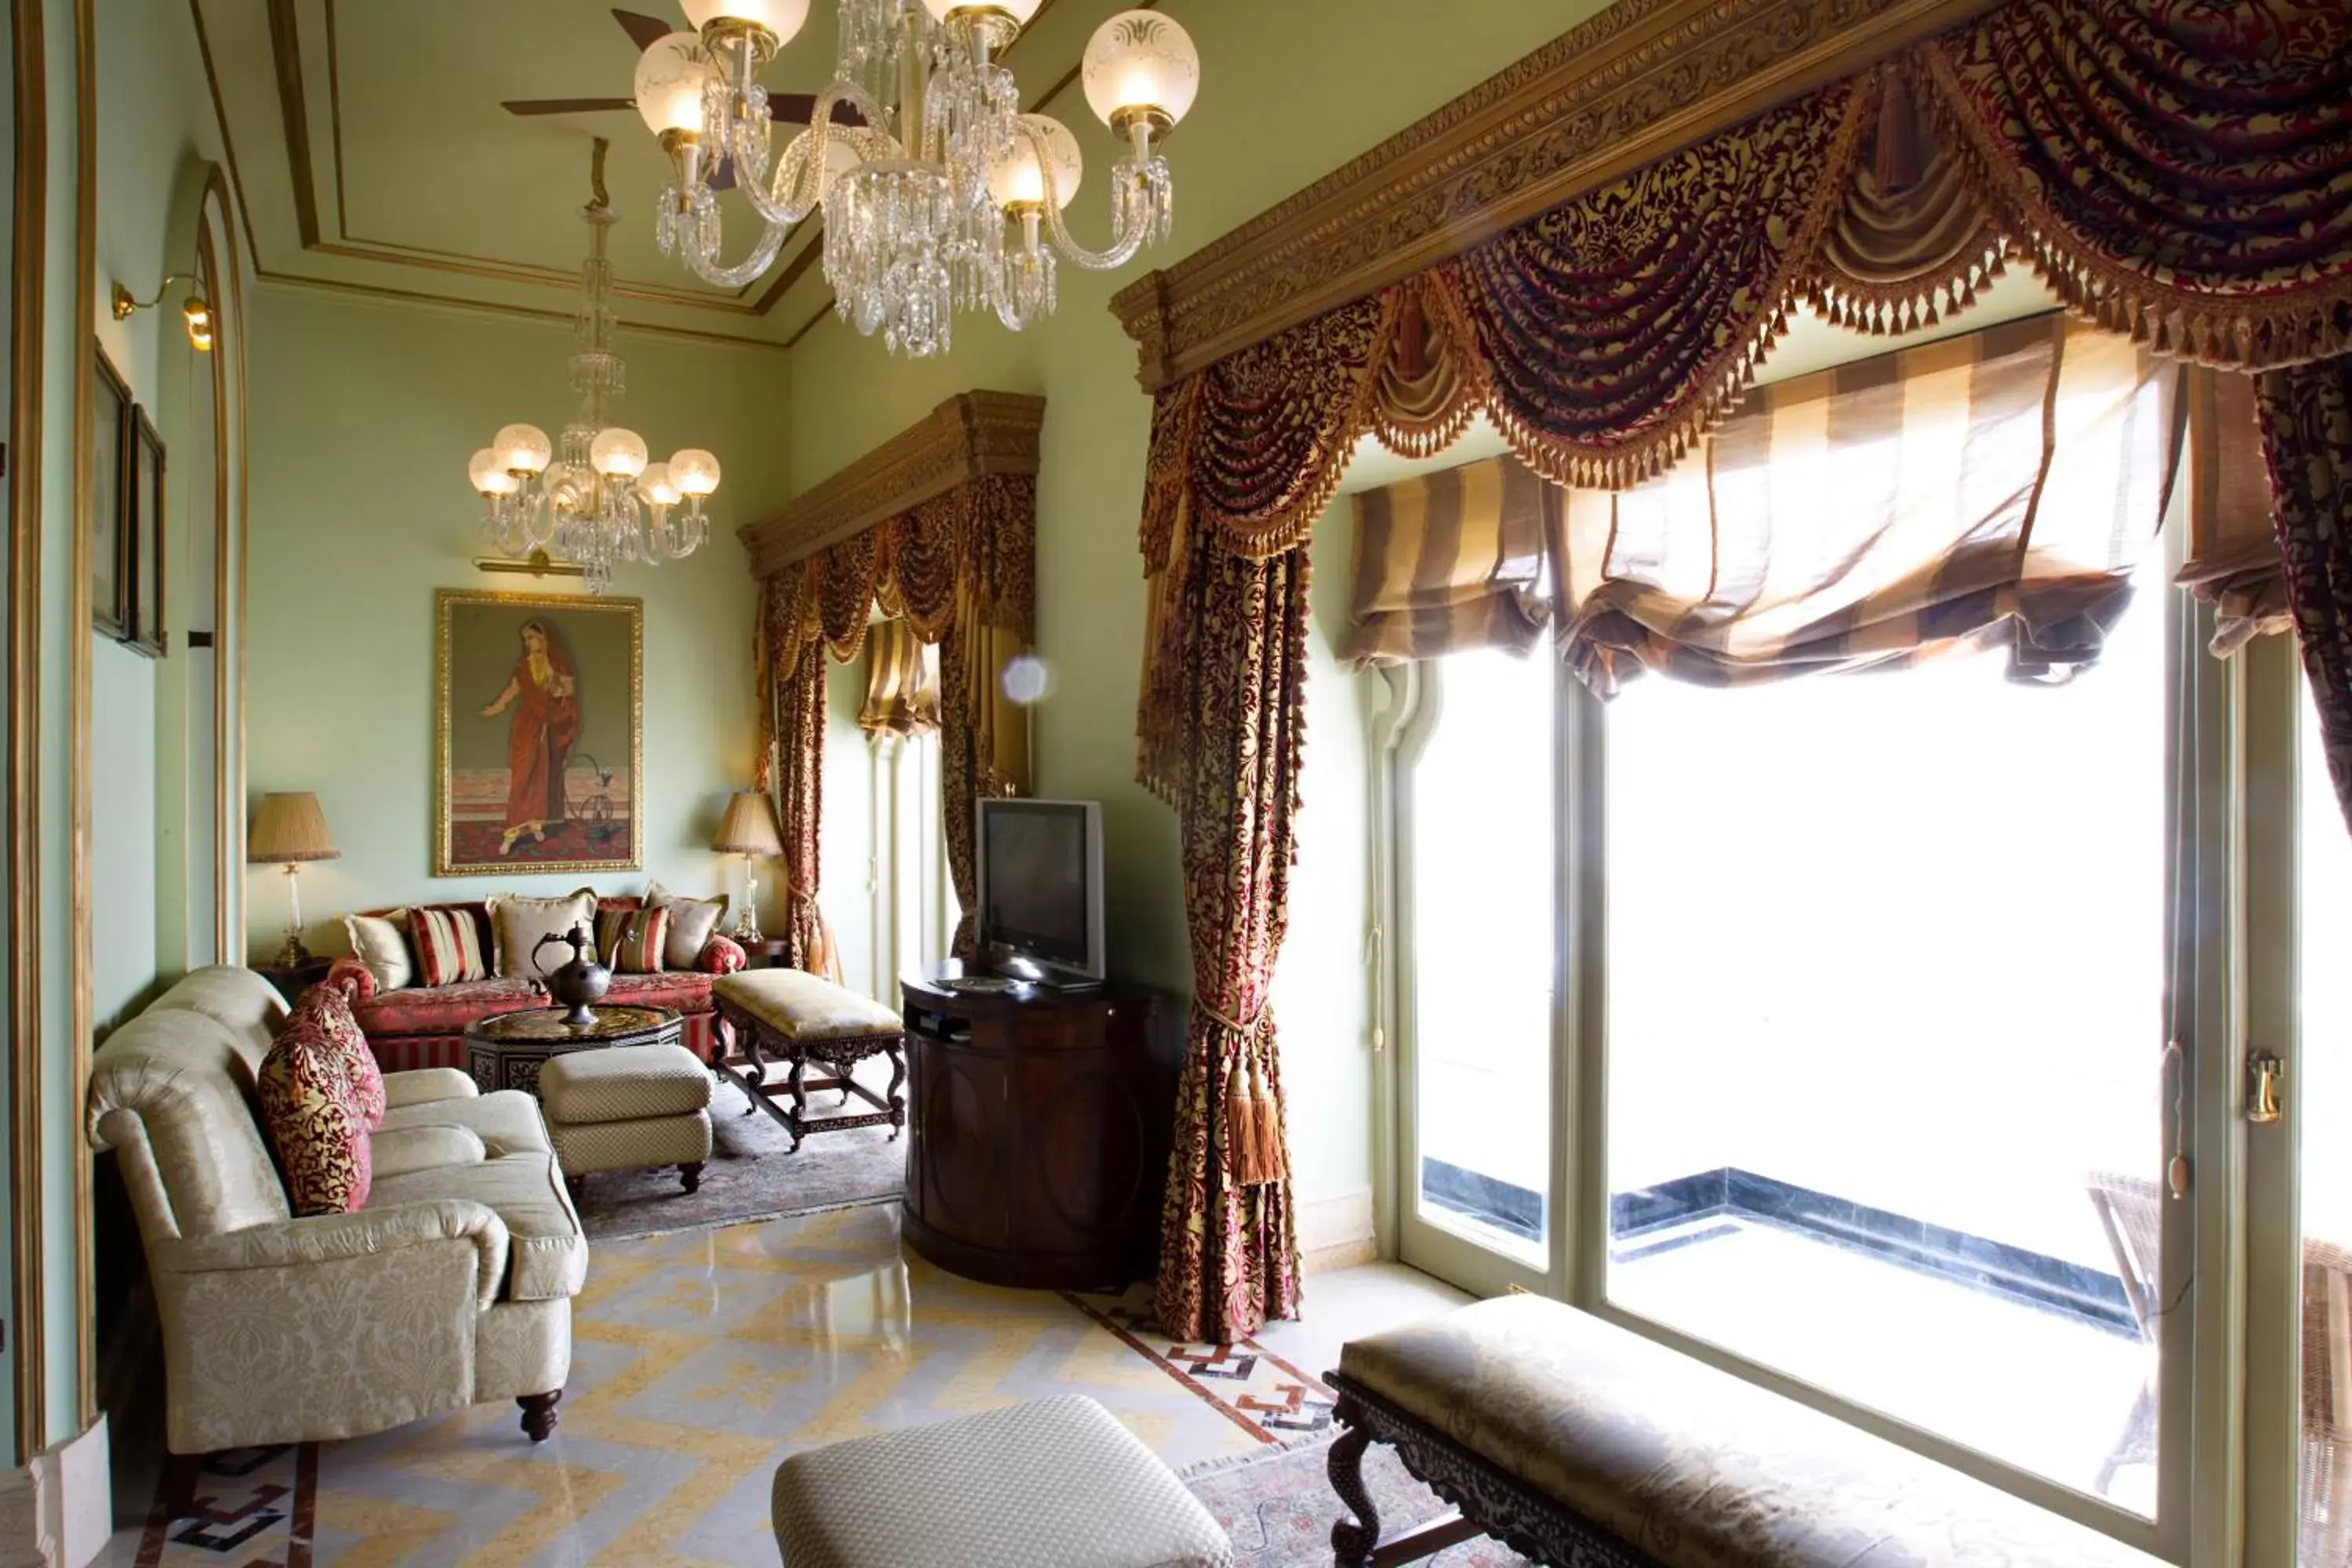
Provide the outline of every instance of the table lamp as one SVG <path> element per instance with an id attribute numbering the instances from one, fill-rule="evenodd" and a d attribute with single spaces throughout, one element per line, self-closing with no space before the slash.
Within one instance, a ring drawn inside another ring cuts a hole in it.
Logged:
<path id="1" fill-rule="evenodd" d="M 781 856 L 783 848 L 772 802 L 762 791 L 742 791 L 732 795 L 712 847 L 719 852 L 744 857 L 744 889 L 738 918 L 730 936 L 740 942 L 755 943 L 762 941 L 756 907 L 756 884 L 752 876 L 752 862 L 755 857 Z"/>
<path id="2" fill-rule="evenodd" d="M 248 837 L 247 860 L 251 864 L 282 864 L 288 879 L 288 922 L 286 942 L 274 962 L 278 967 L 289 967 L 308 962 L 310 956 L 300 939 L 301 921 L 299 895 L 299 875 L 302 863 L 340 857 L 315 795 L 310 792 L 266 793 L 253 820 Z"/>

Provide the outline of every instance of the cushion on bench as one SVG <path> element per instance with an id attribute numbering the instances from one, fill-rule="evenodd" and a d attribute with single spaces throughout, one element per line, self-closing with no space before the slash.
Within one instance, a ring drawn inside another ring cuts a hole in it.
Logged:
<path id="1" fill-rule="evenodd" d="M 743 972 L 712 981 L 713 999 L 746 1015 L 785 1039 L 814 1040 L 900 1033 L 904 1027 L 900 1016 L 885 1005 L 804 971 L 782 967 Z"/>
<path id="2" fill-rule="evenodd" d="M 1672 1568 L 1917 1568 L 1921 1564 L 2151 1568 L 2157 1560 L 1894 1444 L 1578 1310 L 1540 1298 L 1513 1295 L 1345 1344 L 1339 1371 L 1348 1380 Z"/>
<path id="3" fill-rule="evenodd" d="M 1233 1545 L 1215 1520 L 1145 1446 L 1096 1402 L 1063 1395 L 916 1428 L 858 1438 L 793 1456 L 775 1473 L 772 1492 L 772 1522 L 785 1568 L 1232 1568 Z"/>

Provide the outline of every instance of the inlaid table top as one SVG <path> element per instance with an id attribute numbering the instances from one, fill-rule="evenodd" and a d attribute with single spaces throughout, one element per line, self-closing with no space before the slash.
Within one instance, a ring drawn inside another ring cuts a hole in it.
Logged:
<path id="1" fill-rule="evenodd" d="M 469 1023 L 464 1031 L 469 1073 L 483 1092 L 512 1089 L 537 1093 L 539 1074 L 545 1062 L 560 1055 L 610 1047 L 682 1043 L 682 1015 L 665 1007 L 614 1005 L 595 1007 L 593 1023 L 576 1026 L 564 1021 L 566 1008 L 544 1007 L 495 1015 Z"/>
<path id="2" fill-rule="evenodd" d="M 676 1024 L 681 1016 L 668 1008 L 630 1005 L 605 1005 L 593 1008 L 595 1022 L 585 1026 L 565 1023 L 565 1009 L 553 1007 L 533 1009 L 494 1015 L 467 1026 L 467 1036 L 490 1043 L 541 1044 L 614 1044 Z"/>

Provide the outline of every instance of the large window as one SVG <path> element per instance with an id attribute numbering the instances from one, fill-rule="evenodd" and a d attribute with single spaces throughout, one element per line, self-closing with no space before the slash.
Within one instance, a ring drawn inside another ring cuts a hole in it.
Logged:
<path id="1" fill-rule="evenodd" d="M 2164 1055 L 2166 662 L 2161 574 L 2151 572 L 2098 664 L 2058 688 L 2012 682 L 2001 656 L 1958 657 L 1906 672 L 1796 680 L 1724 691 L 1650 680 L 1630 688 L 1605 712 L 1608 1300 L 1633 1311 L 2070 1486 L 2154 1512 L 2156 1248 Z"/>
<path id="2" fill-rule="evenodd" d="M 2300 892 L 2298 917 L 2300 1181 L 2303 1237 L 2301 1395 L 2303 1563 L 2312 1568 L 2352 1563 L 2352 844 L 2325 765 L 2315 712 L 2305 701 L 2299 750 Z"/>

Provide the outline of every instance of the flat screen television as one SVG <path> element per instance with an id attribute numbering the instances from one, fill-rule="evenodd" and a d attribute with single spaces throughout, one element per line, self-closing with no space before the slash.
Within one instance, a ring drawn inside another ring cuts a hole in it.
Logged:
<path id="1" fill-rule="evenodd" d="M 1003 972 L 1055 984 L 1101 982 L 1106 976 L 1100 807 L 1093 802 L 984 798 L 977 804 L 978 940 L 983 952 Z"/>

